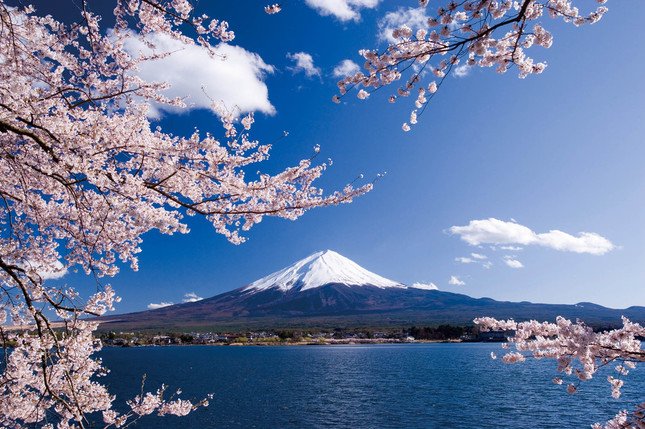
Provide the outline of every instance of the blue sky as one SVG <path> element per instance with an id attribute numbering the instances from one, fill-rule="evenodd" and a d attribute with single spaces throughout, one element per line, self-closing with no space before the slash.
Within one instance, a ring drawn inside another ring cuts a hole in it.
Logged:
<path id="1" fill-rule="evenodd" d="M 168 237 L 152 233 L 145 236 L 138 273 L 125 268 L 110 282 L 123 298 L 119 313 L 144 309 L 149 303 L 180 302 L 187 292 L 207 297 L 237 288 L 321 249 L 333 249 L 377 274 L 406 283 L 433 282 L 442 290 L 506 300 L 563 303 L 590 301 L 612 307 L 645 305 L 645 145 L 645 84 L 642 79 L 645 62 L 640 17 L 645 14 L 645 2 L 634 0 L 608 1 L 609 11 L 599 24 L 578 28 L 545 18 L 545 27 L 555 34 L 551 49 L 531 48 L 532 57 L 549 63 L 544 74 L 518 80 L 516 70 L 500 76 L 490 69 L 472 69 L 465 78 L 449 77 L 412 132 L 402 133 L 401 124 L 407 120 L 411 104 L 407 99 L 393 105 L 385 101 L 393 89 L 382 90 L 361 102 L 352 93 L 337 106 L 330 101 L 336 90 L 333 68 L 346 58 L 361 64 L 358 49 L 380 47 L 378 23 L 386 13 L 418 5 L 417 1 L 383 1 L 374 8 L 360 9 L 360 19 L 344 21 L 332 15 L 324 16 L 303 2 L 287 1 L 281 14 L 267 16 L 259 2 L 200 2 L 209 15 L 228 20 L 236 35 L 233 44 L 258 54 L 274 70 L 263 78 L 274 115 L 257 114 L 252 136 L 269 143 L 288 130 L 290 136 L 276 144 L 265 170 L 279 170 L 311 155 L 314 144 L 321 145 L 321 159 L 332 158 L 334 163 L 318 184 L 331 192 L 363 173 L 368 179 L 385 170 L 387 175 L 372 192 L 348 205 L 312 210 L 295 222 L 268 218 L 248 233 L 248 242 L 234 247 L 202 220 L 190 219 L 191 235 Z M 615 247 L 601 255 L 559 250 L 538 240 L 517 250 L 492 249 L 488 244 L 470 245 L 449 228 L 491 218 L 526 226 L 538 234 L 557 229 L 576 236 L 581 232 L 596 233 L 610 241 Z M 166 129 L 180 134 L 197 128 L 220 132 L 216 117 L 205 109 L 177 114 L 163 113 L 160 122 Z M 287 55 L 308 52 L 320 74 L 311 76 L 294 69 L 294 61 Z M 89 284 L 81 274 L 69 274 L 61 282 Z M 521 269 L 508 266 L 508 258 L 522 263 Z M 449 285 L 450 276 L 457 276 L 463 285 Z M 464 264 L 455 259 L 466 257 L 480 262 Z M 51 12 L 70 13 L 50 3 Z M 486 256 L 486 260 L 473 258 L 472 253 Z M 487 269 L 481 261 L 493 263 Z"/>

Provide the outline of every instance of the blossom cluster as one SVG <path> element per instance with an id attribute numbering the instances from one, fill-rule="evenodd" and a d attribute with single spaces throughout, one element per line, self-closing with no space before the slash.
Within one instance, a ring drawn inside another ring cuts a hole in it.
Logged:
<path id="1" fill-rule="evenodd" d="M 536 62 L 525 51 L 535 45 L 548 48 L 554 43 L 551 33 L 543 27 L 541 20 L 545 17 L 559 19 L 577 26 L 599 22 L 608 9 L 603 5 L 607 0 L 596 0 L 600 5 L 584 15 L 574 4 L 576 0 L 443 0 L 439 2 L 420 1 L 420 7 L 427 8 L 430 3 L 438 4 L 434 14 L 428 17 L 425 28 L 412 29 L 406 25 L 393 30 L 391 36 L 397 41 L 391 44 L 382 52 L 374 50 L 362 50 L 358 53 L 365 59 L 364 72 L 360 71 L 339 81 L 338 86 L 340 94 L 333 97 L 335 103 L 353 87 L 363 87 L 357 94 L 359 99 L 366 99 L 369 92 L 405 79 L 389 99 L 392 103 L 398 98 L 416 94 L 415 107 L 421 111 L 413 111 L 410 120 L 402 125 L 403 131 L 409 131 L 432 98 L 434 93 L 457 64 L 473 67 L 495 68 L 498 73 L 504 73 L 513 67 L 517 68 L 520 78 L 542 73 L 547 66 L 546 62 Z"/>
<path id="2" fill-rule="evenodd" d="M 118 273 L 120 263 L 137 270 L 142 235 L 154 229 L 164 234 L 188 233 L 185 216 L 201 215 L 232 243 L 244 242 L 243 233 L 269 215 L 295 220 L 308 209 L 347 202 L 371 189 L 371 183 L 326 194 L 313 184 L 324 172 L 328 164 L 314 162 L 315 155 L 273 175 L 257 171 L 258 165 L 269 158 L 271 146 L 250 138 L 253 114 L 240 119 L 235 112 L 221 112 L 222 136 L 198 130 L 187 136 L 176 136 L 150 123 L 147 104 L 163 103 L 181 107 L 183 100 L 164 97 L 165 82 L 147 82 L 137 75 L 138 64 L 169 55 L 154 46 L 155 35 L 166 35 L 215 53 L 214 43 L 230 41 L 234 36 L 226 22 L 195 14 L 188 0 L 116 0 L 116 24 L 109 31 L 101 26 L 101 17 L 84 7 L 77 23 L 67 25 L 49 16 L 38 16 L 32 7 L 13 8 L 0 1 L 0 248 L 0 334 L 18 344 L 9 354 L 0 381 L 0 426 L 18 428 L 56 420 L 58 428 L 83 426 L 86 414 L 102 412 L 107 424 L 122 426 L 130 417 L 112 413 L 112 395 L 93 377 L 104 372 L 100 362 L 90 357 L 101 347 L 91 338 L 95 325 L 81 320 L 83 316 L 98 316 L 112 309 L 118 298 L 110 286 L 101 286 L 96 294 L 85 300 L 72 288 L 49 287 L 47 281 L 77 267 L 98 279 Z M 131 401 L 133 415 L 151 412 L 184 415 L 195 407 L 186 401 L 164 402 L 158 392 Z M 132 57 L 123 45 L 134 36 L 150 47 L 150 55 Z M 7 329 L 22 329 L 20 334 L 6 334 Z"/>
<path id="3" fill-rule="evenodd" d="M 268 14 L 275 14 L 279 13 L 282 9 L 281 5 L 277 3 L 273 4 L 272 4 L 265 6 L 264 11 Z"/>
<path id="4" fill-rule="evenodd" d="M 631 321 L 623 316 L 621 328 L 600 332 L 596 332 L 579 320 L 575 323 L 559 316 L 554 323 L 534 321 L 518 322 L 511 320 L 498 320 L 487 316 L 473 320 L 482 331 L 494 330 L 514 332 L 503 346 L 507 350 L 510 344 L 514 344 L 516 351 L 508 351 L 503 358 L 504 363 L 524 362 L 529 355 L 535 358 L 552 358 L 557 362 L 557 371 L 572 379 L 565 389 L 571 394 L 577 391 L 581 382 L 592 379 L 599 369 L 613 364 L 617 376 L 608 375 L 607 380 L 611 388 L 611 396 L 619 399 L 624 382 L 623 377 L 640 362 L 645 362 L 645 352 L 642 348 L 640 339 L 645 337 L 645 327 Z M 645 402 L 633 412 L 622 411 L 604 425 L 596 424 L 593 428 L 636 428 L 640 429 L 645 428 Z M 564 381 L 560 376 L 553 379 L 554 384 L 562 385 Z"/>

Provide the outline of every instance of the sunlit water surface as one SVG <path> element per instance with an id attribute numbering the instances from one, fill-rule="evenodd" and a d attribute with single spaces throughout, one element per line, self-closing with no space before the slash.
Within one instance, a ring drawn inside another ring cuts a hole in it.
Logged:
<path id="1" fill-rule="evenodd" d="M 555 385 L 550 381 L 556 375 L 554 362 L 531 360 L 523 364 L 507 365 L 489 357 L 492 350 L 502 355 L 499 345 L 465 343 L 356 346 L 240 347 L 184 346 L 125 348 L 106 348 L 101 353 L 104 364 L 113 371 L 104 379 L 121 404 L 139 391 L 142 373 L 147 375 L 146 387 L 151 390 L 164 383 L 170 386 L 169 393 L 181 388 L 183 398 L 201 398 L 210 393 L 215 394 L 210 406 L 185 417 L 143 418 L 136 424 L 138 428 L 504 428 L 588 428 L 592 422 L 609 420 L 620 408 L 630 408 L 645 397 L 645 369 L 637 368 L 627 377 L 623 397 L 619 400 L 612 399 L 606 378 L 611 372 L 606 370 L 590 382 L 584 383 L 576 395 L 565 394 L 564 387 Z"/>

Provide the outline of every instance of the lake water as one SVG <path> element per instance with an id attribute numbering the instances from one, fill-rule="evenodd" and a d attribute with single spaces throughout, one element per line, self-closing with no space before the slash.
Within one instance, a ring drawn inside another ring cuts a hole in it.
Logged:
<path id="1" fill-rule="evenodd" d="M 645 367 L 637 368 L 627 377 L 621 400 L 612 399 L 606 377 L 611 371 L 603 372 L 590 382 L 584 383 L 576 395 L 567 395 L 563 387 L 552 384 L 551 379 L 556 375 L 554 361 L 531 360 L 523 364 L 509 365 L 489 359 L 491 350 L 503 354 L 499 344 L 464 343 L 356 346 L 230 347 L 189 346 L 177 347 L 106 348 L 101 353 L 105 365 L 113 371 L 104 380 L 118 396 L 117 403 L 133 396 L 138 392 L 142 373 L 147 375 L 147 389 L 154 390 L 163 382 L 170 386 L 169 392 L 182 388 L 184 398 L 201 398 L 210 392 L 215 395 L 210 406 L 185 417 L 143 418 L 135 427 L 142 428 L 377 428 L 587 428 L 592 422 L 609 420 L 620 408 L 631 408 L 645 397 Z"/>

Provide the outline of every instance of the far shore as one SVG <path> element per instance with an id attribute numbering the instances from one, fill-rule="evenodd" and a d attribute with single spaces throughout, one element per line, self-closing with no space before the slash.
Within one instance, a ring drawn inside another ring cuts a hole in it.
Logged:
<path id="1" fill-rule="evenodd" d="M 238 342 L 223 342 L 199 344 L 192 343 L 178 344 L 153 344 L 131 345 L 113 345 L 105 344 L 104 347 L 117 348 L 142 347 L 166 347 L 189 346 L 213 346 L 217 347 L 226 346 L 233 346 L 237 347 L 252 346 L 264 347 L 271 346 L 325 346 L 348 345 L 381 345 L 404 344 L 420 344 L 443 343 L 458 343 L 477 342 L 475 341 L 464 341 L 459 339 L 445 340 L 423 340 L 369 339 L 352 340 L 341 339 L 337 340 L 313 341 L 286 341 L 266 342 L 260 341 Z"/>

